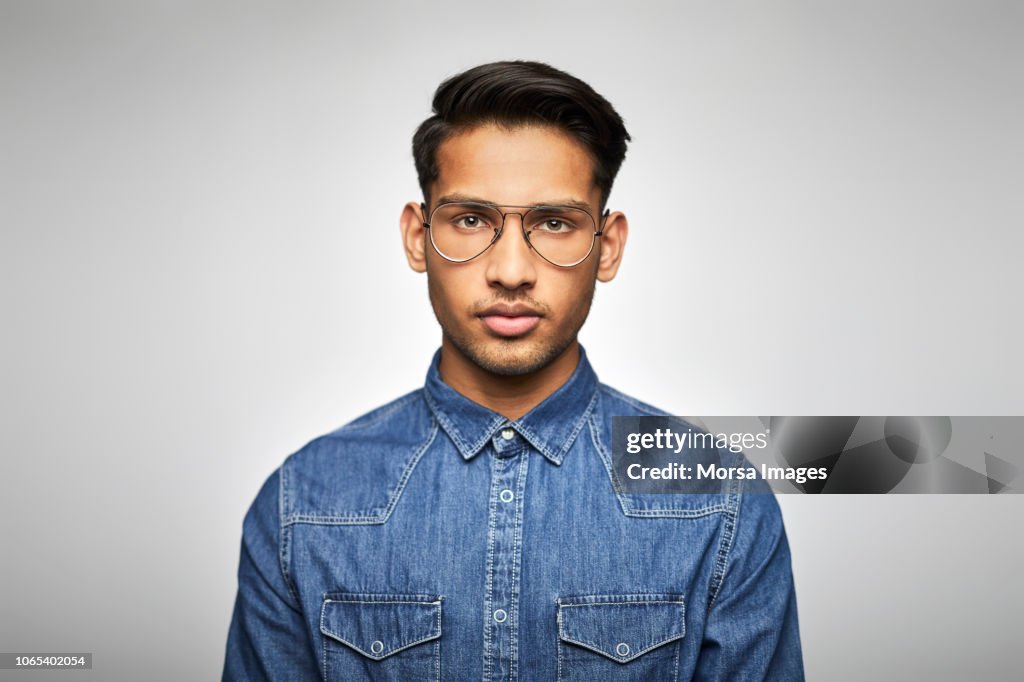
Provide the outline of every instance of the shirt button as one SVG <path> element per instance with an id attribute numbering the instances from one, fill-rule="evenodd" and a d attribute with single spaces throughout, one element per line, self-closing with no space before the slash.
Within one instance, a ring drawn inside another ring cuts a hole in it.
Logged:
<path id="1" fill-rule="evenodd" d="M 494 610 L 493 616 L 494 620 L 499 623 L 503 623 L 507 618 L 507 614 L 505 610 L 501 609 Z"/>
<path id="2" fill-rule="evenodd" d="M 629 645 L 623 642 L 624 643 L 619 643 L 616 647 L 616 653 L 620 656 L 625 657 L 630 653 L 630 649 Z"/>
<path id="3" fill-rule="evenodd" d="M 511 440 L 514 438 L 515 434 L 514 430 L 510 428 L 505 428 L 501 433 L 502 438 L 506 440 Z"/>
<path id="4" fill-rule="evenodd" d="M 514 493 L 509 489 L 505 489 L 500 492 L 500 497 L 501 501 L 506 502 L 511 502 L 514 498 Z"/>

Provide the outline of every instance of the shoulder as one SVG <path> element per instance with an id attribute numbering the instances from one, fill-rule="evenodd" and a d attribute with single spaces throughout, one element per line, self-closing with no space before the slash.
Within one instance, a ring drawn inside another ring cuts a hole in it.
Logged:
<path id="1" fill-rule="evenodd" d="M 673 516 L 688 517 L 721 512 L 728 522 L 724 539 L 723 556 L 727 556 L 734 542 L 751 540 L 764 533 L 780 533 L 782 525 L 780 510 L 770 486 L 759 477 L 724 479 L 718 492 L 675 494 L 617 493 L 627 514 L 650 516 Z M 668 428 L 674 431 L 711 434 L 701 418 L 677 416 L 604 384 L 599 384 L 597 406 L 592 415 L 591 426 L 594 442 L 609 468 L 614 459 L 612 449 L 616 425 L 624 432 Z M 754 468 L 744 453 L 715 445 L 721 466 L 729 468 Z M 741 515 L 744 519 L 744 537 L 736 538 L 733 534 Z M 657 417 L 653 422 L 641 423 L 638 418 Z"/>
<path id="2" fill-rule="evenodd" d="M 332 467 L 353 459 L 359 459 L 370 453 L 376 453 L 376 457 L 385 456 L 395 447 L 399 448 L 418 439 L 420 435 L 430 428 L 432 418 L 423 398 L 422 389 L 418 389 L 377 408 L 326 434 L 316 437 L 286 459 L 284 465 L 294 470 L 307 469 L 317 469 L 322 466 Z"/>
<path id="3" fill-rule="evenodd" d="M 669 416 L 668 412 L 641 401 L 625 393 L 600 382 L 598 390 L 602 409 L 605 413 L 615 416 Z"/>
<path id="4" fill-rule="evenodd" d="M 382 522 L 389 512 L 396 485 L 429 445 L 438 430 L 432 414 L 424 399 L 421 388 L 367 413 L 339 428 L 312 440 L 287 458 L 280 468 L 281 508 L 283 522 L 366 523 Z"/>
<path id="5" fill-rule="evenodd" d="M 595 420 L 594 426 L 599 430 L 598 436 L 604 439 L 606 443 L 611 441 L 612 421 L 614 417 L 660 417 L 668 420 L 666 425 L 670 425 L 681 430 L 689 429 L 695 432 L 704 431 L 701 427 L 683 417 L 675 416 L 664 410 L 640 400 L 605 384 L 601 383 L 598 388 L 598 398 L 596 408 L 594 412 Z"/>

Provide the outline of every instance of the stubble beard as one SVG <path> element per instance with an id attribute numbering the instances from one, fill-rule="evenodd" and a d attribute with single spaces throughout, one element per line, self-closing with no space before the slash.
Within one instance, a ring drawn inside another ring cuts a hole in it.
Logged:
<path id="1" fill-rule="evenodd" d="M 445 339 L 464 356 L 480 368 L 495 375 L 508 377 L 529 375 L 546 367 L 565 352 L 576 341 L 577 336 L 589 313 L 597 282 L 591 278 L 587 290 L 570 312 L 564 324 L 555 329 L 553 337 L 538 337 L 534 331 L 520 338 L 496 338 L 492 336 L 475 336 L 469 329 L 462 325 L 445 305 L 440 287 L 428 274 L 428 290 L 431 304 Z M 549 308 L 523 294 L 503 290 L 490 299 L 478 302 L 471 306 L 469 312 L 483 309 L 496 302 L 525 302 L 535 308 L 548 312 Z"/>

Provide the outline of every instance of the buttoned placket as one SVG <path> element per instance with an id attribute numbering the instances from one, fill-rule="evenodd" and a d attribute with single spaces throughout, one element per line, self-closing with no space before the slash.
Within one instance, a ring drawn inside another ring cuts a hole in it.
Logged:
<path id="1" fill-rule="evenodd" d="M 521 569 L 523 502 L 529 459 L 529 448 L 522 437 L 509 425 L 505 425 L 495 433 L 488 448 L 491 461 L 491 483 L 489 499 L 488 534 L 484 620 L 484 680 L 516 680 L 518 676 L 518 600 Z"/>

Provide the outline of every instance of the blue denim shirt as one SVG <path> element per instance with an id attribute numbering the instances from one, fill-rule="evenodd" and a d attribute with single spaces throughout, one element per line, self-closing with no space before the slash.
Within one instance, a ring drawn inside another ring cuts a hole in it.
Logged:
<path id="1" fill-rule="evenodd" d="M 572 378 L 529 413 L 513 422 L 457 393 L 440 379 L 436 354 L 423 387 L 305 445 L 268 478 L 245 517 L 236 601 L 227 642 L 224 680 L 546 680 L 600 682 L 606 680 L 802 680 L 803 670 L 789 549 L 778 506 L 773 494 L 754 494 L 737 486 L 722 494 L 616 494 L 610 479 L 611 416 L 666 414 L 601 384 L 583 353 Z"/>

